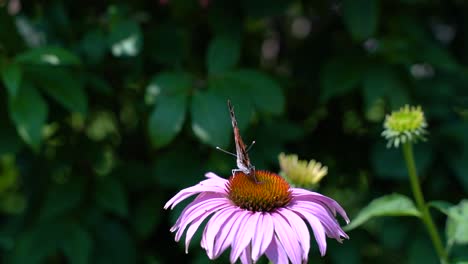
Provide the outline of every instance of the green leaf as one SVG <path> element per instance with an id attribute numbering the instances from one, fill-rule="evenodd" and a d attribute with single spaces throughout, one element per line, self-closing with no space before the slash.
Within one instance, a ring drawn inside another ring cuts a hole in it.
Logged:
<path id="1" fill-rule="evenodd" d="M 351 223 L 344 228 L 347 232 L 361 225 L 370 219 L 375 217 L 386 216 L 414 216 L 419 217 L 420 213 L 414 204 L 412 200 L 405 196 L 400 194 L 392 194 L 377 198 L 372 201 L 358 213 L 358 214 L 351 222 Z"/>
<path id="2" fill-rule="evenodd" d="M 432 201 L 428 203 L 428 206 L 433 207 L 437 209 L 441 212 L 447 215 L 449 214 L 449 208 L 453 206 L 454 205 L 450 203 L 445 201 Z"/>
<path id="3" fill-rule="evenodd" d="M 111 31 L 109 37 L 109 43 L 111 50 L 112 54 L 116 57 L 132 57 L 137 56 L 140 52 L 142 48 L 143 44 L 143 35 L 141 31 L 140 27 L 135 21 L 129 20 L 124 21 L 120 21 L 116 23 L 111 26 Z"/>
<path id="4" fill-rule="evenodd" d="M 410 102 L 406 93 L 407 87 L 402 81 L 393 69 L 387 67 L 377 66 L 375 67 L 371 67 L 366 73 L 363 80 L 363 90 L 365 103 L 367 110 L 367 116 L 375 119 L 369 118 L 373 121 L 377 121 L 381 122 L 385 114 L 384 111 L 384 104 L 378 104 L 385 99 L 389 101 L 391 109 L 397 109 Z M 379 113 L 373 112 L 375 109 Z M 380 106 L 380 108 L 376 108 L 376 106 Z"/>
<path id="5" fill-rule="evenodd" d="M 203 175 L 206 170 L 204 163 L 200 165 L 201 153 L 194 149 L 191 151 L 187 151 L 187 141 L 170 148 L 168 151 L 160 155 L 156 161 L 153 170 L 153 176 L 159 185 L 168 188 L 178 189 L 193 185 L 204 179 Z"/>
<path id="6" fill-rule="evenodd" d="M 215 147 L 217 146 L 224 148 L 228 145 L 231 133 L 229 114 L 226 101 L 222 98 L 209 91 L 205 92 L 198 92 L 194 94 L 191 107 L 192 121 L 192 129 L 195 134 L 202 142 Z"/>
<path id="7" fill-rule="evenodd" d="M 162 147 L 170 143 L 181 130 L 185 119 L 186 105 L 187 103 L 186 96 L 181 95 L 179 96 L 168 96 L 163 99 L 159 100 L 149 118 L 149 133 L 152 144 L 157 148 Z"/>
<path id="8" fill-rule="evenodd" d="M 14 124 L 10 121 L 5 112 L 5 115 L 1 115 L 4 120 L 0 124 L 0 156 L 7 154 L 15 154 L 21 149 L 24 144 L 22 140 L 19 136 L 15 128 Z"/>
<path id="9" fill-rule="evenodd" d="M 96 201 L 99 206 L 105 209 L 122 217 L 127 216 L 128 212 L 128 205 L 127 196 L 124 188 L 122 184 L 118 180 L 108 177 L 107 177 L 98 181 L 96 193 Z"/>
<path id="10" fill-rule="evenodd" d="M 109 264 L 107 263 L 120 264 L 137 263 L 136 258 L 136 248 L 135 244 L 127 230 L 119 223 L 112 219 L 104 219 L 97 227 L 95 233 L 96 238 L 94 252 L 92 257 L 93 263 L 100 264 Z"/>
<path id="11" fill-rule="evenodd" d="M 46 46 L 28 50 L 20 54 L 15 57 L 15 61 L 19 63 L 30 64 L 44 64 L 56 66 L 61 65 L 81 65 L 81 59 L 68 50 L 58 47 L 52 47 Z"/>
<path id="12" fill-rule="evenodd" d="M 210 92 L 211 91 L 225 101 L 230 100 L 233 104 L 239 128 L 241 130 L 241 134 L 246 129 L 248 124 L 251 120 L 253 116 L 254 112 L 254 102 L 250 96 L 246 96 L 249 92 L 249 86 L 242 82 L 237 78 L 232 78 L 228 75 L 226 75 L 221 78 L 214 78 L 210 79 L 208 84 Z"/>
<path id="13" fill-rule="evenodd" d="M 258 110 L 267 113 L 277 115 L 284 112 L 285 104 L 285 100 L 283 92 L 279 84 L 267 75 L 259 71 L 246 69 L 242 69 L 228 74 L 225 77 L 238 82 L 240 87 L 246 87 L 242 89 L 245 91 L 244 100 L 252 100 Z"/>
<path id="14" fill-rule="evenodd" d="M 102 61 L 102 60 L 106 54 L 107 50 L 107 41 L 106 37 L 103 32 L 99 29 L 95 29 L 90 31 L 85 34 L 79 44 L 80 46 L 80 50 L 83 54 L 85 59 L 92 64 L 96 64 Z"/>
<path id="15" fill-rule="evenodd" d="M 381 140 L 372 147 L 371 164 L 373 167 L 376 176 L 382 179 L 401 180 L 407 181 L 408 177 L 406 165 L 399 149 L 394 148 L 390 149 L 386 147 L 384 140 Z M 418 175 L 423 175 L 429 167 L 433 158 L 433 152 L 429 144 L 416 144 L 414 147 L 415 159 L 417 166 Z"/>
<path id="16" fill-rule="evenodd" d="M 134 212 L 134 216 L 132 219 L 133 227 L 140 239 L 146 239 L 150 237 L 156 226 L 158 226 L 161 220 L 161 215 L 156 208 L 162 208 L 162 203 L 161 198 L 157 196 L 153 196 L 140 201 L 136 207 Z"/>
<path id="17" fill-rule="evenodd" d="M 68 226 L 62 244 L 62 248 L 66 257 L 71 264 L 86 264 L 90 262 L 90 258 L 93 244 L 92 238 L 88 231 L 79 225 L 74 223 L 69 225 Z"/>
<path id="18" fill-rule="evenodd" d="M 165 24 L 157 27 L 152 31 L 149 32 L 147 41 L 145 41 L 151 48 L 148 52 L 152 59 L 158 63 L 176 67 L 181 65 L 185 58 L 187 57 L 189 49 L 189 43 L 188 34 L 186 29 L 182 27 L 170 24 Z"/>
<path id="19" fill-rule="evenodd" d="M 162 147 L 170 143 L 181 130 L 185 120 L 185 116 L 187 100 L 187 96 L 192 85 L 192 81 L 191 76 L 185 73 L 177 72 L 164 72 L 154 76 L 146 90 L 146 94 L 145 99 L 146 103 L 151 104 L 155 103 L 155 106 L 149 118 L 149 134 L 152 144 L 157 148 Z"/>
<path id="20" fill-rule="evenodd" d="M 145 101 L 149 104 L 153 104 L 159 97 L 172 96 L 176 95 L 178 96 L 183 95 L 187 95 L 192 87 L 192 79 L 190 75 L 182 72 L 162 72 L 152 78 L 146 89 Z"/>
<path id="21" fill-rule="evenodd" d="M 54 222 L 56 223 L 46 223 L 29 228 L 16 237 L 15 242 L 15 247 L 12 253 L 11 261 L 8 263 L 19 264 L 28 263 L 35 264 L 44 263 L 45 259 L 57 251 L 60 243 L 60 235 L 64 233 L 63 224 Z M 47 236 L 47 244 L 42 240 Z"/>
<path id="22" fill-rule="evenodd" d="M 379 0 L 344 0 L 343 5 L 343 16 L 344 22 L 346 26 L 355 40 L 361 41 L 366 39 L 374 35 L 376 31 L 379 18 Z"/>
<path id="23" fill-rule="evenodd" d="M 42 140 L 42 129 L 46 121 L 48 113 L 48 106 L 44 100 L 33 85 L 28 82 L 23 81 L 20 89 L 16 97 L 12 98 L 9 98 L 9 114 L 17 129 L 18 133 L 23 140 L 36 151 L 38 150 Z"/>
<path id="24" fill-rule="evenodd" d="M 46 196 L 44 202 L 40 211 L 39 220 L 42 221 L 51 220 L 61 215 L 69 212 L 74 209 L 78 207 L 80 203 L 82 198 L 82 194 L 84 190 L 83 186 L 83 182 L 79 179 L 73 179 L 63 184 L 55 184 L 47 191 Z"/>
<path id="25" fill-rule="evenodd" d="M 364 72 L 363 66 L 360 63 L 356 58 L 333 58 L 324 66 L 320 76 L 321 88 L 320 102 L 326 102 L 332 98 L 337 96 L 341 96 L 348 93 L 352 90 L 358 87 L 359 82 L 360 82 Z M 353 65 L 353 67 L 349 67 L 349 65 Z"/>
<path id="26" fill-rule="evenodd" d="M 239 61 L 240 57 L 240 43 L 239 39 L 230 35 L 224 34 L 218 36 L 211 41 L 208 51 L 206 61 L 209 75 L 214 75 L 222 73 L 234 68 Z"/>
<path id="27" fill-rule="evenodd" d="M 80 78 L 71 74 L 68 70 L 60 68 L 40 67 L 28 68 L 28 72 L 33 80 L 35 81 L 40 88 L 64 107 L 71 112 L 77 112 L 86 115 L 88 108 L 88 103 L 86 94 L 83 88 L 83 84 Z"/>
<path id="28" fill-rule="evenodd" d="M 468 244 L 468 199 L 460 200 L 460 203 L 452 207 L 448 211 L 448 217 L 446 225 L 446 231 L 447 243 L 449 247 L 451 247 L 456 244 L 463 245 Z"/>
<path id="29" fill-rule="evenodd" d="M 22 77 L 22 71 L 20 65 L 16 63 L 12 63 L 5 65 L 2 69 L 2 77 L 4 84 L 7 89 L 9 96 L 14 97 L 17 95 L 18 91 L 20 88 Z"/>

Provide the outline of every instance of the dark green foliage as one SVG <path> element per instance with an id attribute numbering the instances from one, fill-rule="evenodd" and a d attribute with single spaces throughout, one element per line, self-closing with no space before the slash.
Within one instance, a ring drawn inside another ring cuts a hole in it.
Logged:
<path id="1" fill-rule="evenodd" d="M 415 217 L 387 218 L 393 215 L 416 216 L 400 150 L 386 149 L 384 140 L 380 135 L 385 114 L 405 104 L 421 105 L 428 119 L 428 141 L 415 145 L 416 160 L 426 199 L 439 201 L 431 204 L 438 229 L 445 237 L 453 261 L 467 260 L 467 221 L 468 167 L 468 63 L 467 4 L 463 1 L 388 1 L 384 0 L 306 1 L 219 1 L 213 0 L 121 1 L 117 3 L 70 1 L 23 1 L 19 14 L 9 14 L 7 5 L 20 0 L 0 1 L 0 263 L 149 263 L 210 263 L 200 246 L 202 227 L 194 238 L 186 256 L 183 242 L 176 243 L 170 230 L 184 205 L 167 212 L 162 208 L 166 201 L 180 190 L 199 182 L 209 170 L 227 178 L 236 164 L 233 158 L 215 150 L 216 145 L 232 151 L 232 133 L 226 101 L 233 101 L 244 143 L 257 142 L 250 153 L 253 164 L 259 169 L 278 170 L 277 156 L 280 152 L 297 153 L 301 159 L 315 159 L 329 167 L 329 175 L 322 181 L 319 191 L 340 201 L 352 219 L 374 198 L 389 195 L 372 203 L 357 220 L 343 245 L 330 240 L 326 257 L 321 258 L 313 241 L 310 256 L 310 263 L 438 263 L 425 229 Z M 226 252 L 216 263 L 228 263 Z M 367 222 L 372 216 L 383 216 Z"/>

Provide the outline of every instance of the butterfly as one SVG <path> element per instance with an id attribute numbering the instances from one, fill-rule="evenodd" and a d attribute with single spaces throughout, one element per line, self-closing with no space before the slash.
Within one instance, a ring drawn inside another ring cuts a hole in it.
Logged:
<path id="1" fill-rule="evenodd" d="M 222 149 L 218 147 L 215 147 L 219 150 L 236 157 L 237 169 L 232 169 L 232 174 L 235 175 L 235 172 L 242 172 L 251 177 L 257 184 L 258 182 L 255 176 L 255 167 L 251 163 L 248 154 L 248 152 L 255 143 L 255 141 L 252 142 L 250 146 L 246 148 L 246 147 L 241 137 L 237 122 L 235 115 L 234 109 L 229 99 L 227 102 L 232 124 L 236 149 L 236 154 L 230 152 Z"/>

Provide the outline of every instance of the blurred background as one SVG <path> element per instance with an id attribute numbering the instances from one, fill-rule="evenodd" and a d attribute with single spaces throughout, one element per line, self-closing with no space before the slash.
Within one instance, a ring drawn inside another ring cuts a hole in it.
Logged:
<path id="1" fill-rule="evenodd" d="M 454 204 L 467 197 L 468 187 L 468 3 L 464 1 L 402 0 L 395 1 L 377 0 L 314 1 L 282 0 L 219 1 L 215 0 L 91 1 L 40 1 L 0 0 L 0 263 L 149 263 L 211 263 L 199 245 L 200 233 L 192 242 L 188 255 L 169 231 L 184 205 L 180 205 L 173 211 L 162 210 L 164 203 L 178 191 L 202 180 L 205 172 L 212 171 L 227 178 L 235 164 L 234 158 L 215 150 L 216 146 L 234 150 L 226 99 L 231 98 L 245 143 L 257 140 L 249 155 L 256 168 L 278 171 L 278 153 L 297 153 L 301 159 L 315 159 L 327 166 L 329 172 L 317 190 L 339 201 L 352 218 L 371 200 L 379 196 L 396 192 L 412 197 L 400 149 L 386 149 L 384 140 L 380 135 L 385 114 L 406 104 L 421 105 L 428 119 L 429 141 L 415 145 L 416 161 L 427 200 L 444 200 Z M 315 243 L 310 251 L 310 263 L 437 263 L 434 251 L 423 226 L 414 217 L 377 218 L 348 233 L 351 239 L 341 244 L 329 239 L 327 255 L 321 258 Z M 439 230 L 445 232 L 445 215 L 433 210 Z M 452 256 L 467 256 L 468 248 L 455 245 Z M 224 254 L 216 263 L 228 263 L 228 254 Z"/>

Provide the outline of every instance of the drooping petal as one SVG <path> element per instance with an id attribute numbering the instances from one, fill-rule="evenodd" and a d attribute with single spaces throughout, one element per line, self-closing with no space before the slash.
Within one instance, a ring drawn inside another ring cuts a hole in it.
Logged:
<path id="1" fill-rule="evenodd" d="M 293 264 L 301 264 L 301 258 L 302 260 L 301 252 L 301 248 L 299 244 L 298 238 L 296 236 L 295 232 L 283 216 L 275 212 L 271 213 L 274 223 L 275 233 L 278 239 L 279 243 L 284 249 L 289 258 Z"/>
<path id="2" fill-rule="evenodd" d="M 244 209 L 236 210 L 231 218 L 233 221 L 226 222 L 226 224 L 221 227 L 222 229 L 218 232 L 218 236 L 215 239 L 214 253 L 214 258 L 216 258 L 230 246 L 233 242 L 233 240 L 237 233 L 241 222 L 246 217 L 247 213 Z"/>
<path id="3" fill-rule="evenodd" d="M 251 243 L 252 237 L 256 235 L 255 232 L 256 226 L 258 219 L 260 213 L 256 212 L 248 212 L 246 217 L 244 218 L 243 223 L 240 224 L 239 230 L 233 242 L 231 251 L 230 258 L 231 263 L 234 263 L 239 257 L 246 247 Z"/>
<path id="4" fill-rule="evenodd" d="M 221 200 L 215 199 L 210 199 L 212 200 L 207 200 L 204 204 L 200 204 L 196 209 L 197 210 L 192 210 L 189 214 L 185 215 L 181 215 L 179 219 L 183 219 L 179 226 L 177 227 L 178 229 L 176 233 L 176 241 L 179 241 L 180 238 L 187 226 L 193 221 L 200 216 L 203 215 L 207 216 L 218 210 L 225 208 L 223 207 L 231 206 L 227 204 L 222 202 L 222 198 Z"/>
<path id="5" fill-rule="evenodd" d="M 204 214 L 206 215 L 203 215 L 194 220 L 187 230 L 185 244 L 185 252 L 187 255 L 188 251 L 189 245 L 193 236 L 202 222 L 210 215 L 208 214 Z"/>
<path id="6" fill-rule="evenodd" d="M 341 228 L 337 220 L 331 215 L 329 211 L 324 208 L 321 204 L 317 204 L 312 202 L 302 201 L 298 201 L 300 202 L 295 203 L 290 206 L 291 209 L 301 212 L 306 211 L 316 216 L 320 221 L 324 227 L 326 232 L 327 236 L 334 238 L 341 242 L 341 237 L 348 238 L 348 236 Z"/>
<path id="7" fill-rule="evenodd" d="M 277 264 L 287 264 L 289 263 L 287 255 L 284 249 L 279 243 L 278 239 L 274 236 L 273 237 L 273 238 L 267 249 L 265 253 L 270 262 Z"/>
<path id="8" fill-rule="evenodd" d="M 333 215 L 336 215 L 336 211 L 337 212 L 345 219 L 346 223 L 349 223 L 349 219 L 346 213 L 342 207 L 334 200 L 328 197 L 318 193 L 298 188 L 291 188 L 291 192 L 294 199 L 299 200 L 304 200 L 320 202 L 326 206 L 326 208 L 332 211 Z"/>
<path id="9" fill-rule="evenodd" d="M 187 205 L 181 213 L 179 217 L 174 225 L 171 229 L 172 232 L 180 227 L 181 223 L 182 223 L 186 222 L 186 218 L 190 217 L 194 212 L 198 213 L 200 210 L 199 211 L 200 206 L 208 206 L 214 204 L 212 203 L 208 203 L 214 199 L 217 199 L 213 201 L 216 202 L 223 202 L 224 196 L 214 193 L 202 193 L 197 196 L 192 202 Z"/>
<path id="10" fill-rule="evenodd" d="M 196 194 L 204 192 L 212 192 L 217 193 L 226 194 L 225 186 L 228 180 L 219 177 L 212 173 L 208 173 L 206 177 L 210 176 L 210 178 L 202 181 L 198 184 L 194 186 L 186 188 L 180 191 L 173 197 L 164 205 L 164 209 L 168 209 L 169 207 L 172 209 L 179 203 L 189 197 Z"/>
<path id="11" fill-rule="evenodd" d="M 281 208 L 277 210 L 279 214 L 283 215 L 286 220 L 287 218 L 287 220 L 296 233 L 298 239 L 302 247 L 302 259 L 303 261 L 307 261 L 308 257 L 308 253 L 310 249 L 310 236 L 308 228 L 303 219 L 294 212 L 284 208 Z"/>
<path id="12" fill-rule="evenodd" d="M 305 211 L 297 211 L 293 209 L 296 213 L 303 216 L 303 218 L 307 220 L 313 231 L 315 239 L 318 245 L 321 255 L 324 256 L 326 252 L 326 248 L 327 246 L 325 232 L 324 228 L 321 223 L 314 214 L 308 212 L 304 210 Z"/>
<path id="13" fill-rule="evenodd" d="M 256 233 L 252 240 L 252 258 L 254 262 L 258 261 L 261 255 L 263 255 L 272 241 L 274 233 L 274 227 L 272 219 L 270 213 L 260 213 L 260 215 L 257 226 Z"/>
<path id="14" fill-rule="evenodd" d="M 231 217 L 236 210 L 239 210 L 233 206 L 229 206 L 219 211 L 210 219 L 206 225 L 205 230 L 203 234 L 202 246 L 207 252 L 208 256 L 214 256 L 214 242 L 216 237 L 220 231 L 222 225 L 226 224 L 227 220 Z"/>
<path id="15" fill-rule="evenodd" d="M 251 247 L 249 246 L 245 248 L 245 249 L 242 253 L 240 257 L 240 259 L 242 264 L 251 264 L 253 263 L 251 255 Z"/>

